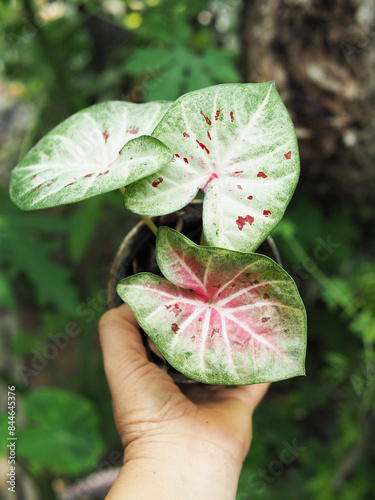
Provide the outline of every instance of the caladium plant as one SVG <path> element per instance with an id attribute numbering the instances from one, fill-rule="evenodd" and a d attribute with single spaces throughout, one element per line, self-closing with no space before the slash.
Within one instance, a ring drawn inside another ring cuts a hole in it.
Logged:
<path id="1" fill-rule="evenodd" d="M 156 260 L 164 277 L 146 272 L 123 278 L 117 288 L 119 296 L 129 304 L 140 324 L 172 366 L 194 380 L 214 384 L 247 384 L 278 380 L 304 374 L 306 343 L 306 316 L 304 306 L 292 278 L 270 258 L 254 252 L 280 221 L 294 191 L 299 175 L 299 155 L 293 124 L 273 82 L 258 84 L 229 84 L 216 86 L 186 94 L 173 103 L 158 102 L 143 104 L 112 102 L 97 104 L 70 117 L 44 137 L 26 156 L 12 172 L 10 191 L 13 200 L 22 210 L 45 208 L 81 200 L 119 187 L 124 192 L 124 205 L 142 216 L 156 235 Z M 204 194 L 201 245 L 197 245 L 181 234 L 167 227 L 156 228 L 149 216 L 158 216 L 178 211 L 194 199 L 200 190 Z"/>
<path id="2" fill-rule="evenodd" d="M 119 294 L 129 305 L 135 313 L 142 327 L 150 336 L 170 363 L 178 366 L 179 371 L 195 380 L 216 384 L 245 384 L 283 379 L 304 374 L 306 316 L 304 306 L 292 278 L 270 258 L 256 253 L 243 253 L 220 248 L 199 246 L 169 227 L 160 227 L 157 234 L 156 257 L 160 268 L 167 280 L 150 273 L 141 273 L 121 280 L 117 288 Z"/>
<path id="3" fill-rule="evenodd" d="M 13 171 L 10 188 L 10 194 L 13 201 L 23 210 L 46 208 L 78 201 L 125 186 L 160 168 L 173 156 L 168 147 L 149 135 L 169 107 L 171 103 L 159 103 L 137 104 L 113 101 L 98 104 L 77 113 L 63 122 L 46 135 L 25 157 Z"/>
<path id="4" fill-rule="evenodd" d="M 255 251 L 281 219 L 293 193 L 299 176 L 299 155 L 293 124 L 273 82 L 259 84 L 229 84 L 216 86 L 184 95 L 173 104 L 156 127 L 152 135 L 170 147 L 175 155 L 173 160 L 158 172 L 132 184 L 126 191 L 124 200 L 126 207 L 140 214 L 159 215 L 173 212 L 183 207 L 196 197 L 199 188 L 204 192 L 203 226 L 207 242 L 213 245 L 243 251 Z"/>

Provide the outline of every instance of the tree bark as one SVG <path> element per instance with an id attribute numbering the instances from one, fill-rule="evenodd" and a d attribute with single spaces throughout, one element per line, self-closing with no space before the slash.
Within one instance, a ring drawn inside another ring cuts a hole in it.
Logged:
<path id="1" fill-rule="evenodd" d="M 295 124 L 300 147 L 301 163 L 301 182 L 315 195 L 327 196 L 332 199 L 356 205 L 368 206 L 375 201 L 375 16 L 375 1 L 365 0 L 244 0 L 242 21 L 243 25 L 244 78 L 249 82 L 275 81 L 279 92 L 289 111 Z"/>

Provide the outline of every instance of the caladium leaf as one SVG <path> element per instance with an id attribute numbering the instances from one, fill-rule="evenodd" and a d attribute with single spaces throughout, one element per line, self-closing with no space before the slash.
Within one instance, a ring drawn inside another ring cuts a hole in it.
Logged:
<path id="1" fill-rule="evenodd" d="M 279 380 L 304 374 L 304 363 L 306 347 L 306 316 L 304 306 L 294 282 L 284 270 L 268 257 L 258 254 L 248 254 L 219 248 L 198 246 L 179 233 L 167 227 L 158 229 L 156 249 L 157 262 L 166 279 L 150 273 L 141 273 L 124 279 L 117 285 L 118 294 L 131 307 L 141 326 L 155 343 L 171 365 L 190 378 L 207 383 L 240 385 Z"/>
<path id="2" fill-rule="evenodd" d="M 297 142 L 293 124 L 273 82 L 257 84 L 228 84 L 215 86 L 186 94 L 175 102 L 151 134 L 170 147 L 175 154 L 173 161 L 158 172 L 133 184 L 126 189 L 124 200 L 126 207 L 138 213 L 150 215 L 160 215 L 176 211 L 190 202 L 200 189 L 205 193 L 203 219 L 204 231 L 209 244 L 225 248 L 247 251 L 254 251 L 278 223 L 282 217 L 296 186 L 299 174 L 299 159 Z"/>
<path id="3" fill-rule="evenodd" d="M 144 104 L 110 101 L 92 106 L 73 115 L 52 130 L 32 149 L 12 172 L 10 191 L 11 199 L 22 209 L 27 210 L 45 208 L 78 201 L 125 186 L 159 169 L 173 158 L 171 151 L 157 139 L 143 134 L 150 134 L 171 104 L 160 102 Z"/>

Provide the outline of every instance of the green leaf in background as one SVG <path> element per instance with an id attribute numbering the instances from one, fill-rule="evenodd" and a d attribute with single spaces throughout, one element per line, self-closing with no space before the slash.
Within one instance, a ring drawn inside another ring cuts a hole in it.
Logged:
<path id="1" fill-rule="evenodd" d="M 12 172 L 10 187 L 11 199 L 23 210 L 46 208 L 82 200 L 93 196 L 120 188 L 159 169 L 174 157 L 169 149 L 158 140 L 148 136 L 171 104 L 158 102 L 147 104 L 137 104 L 117 101 L 110 101 L 92 106 L 77 113 L 63 122 L 46 135 L 25 157 Z"/>
<path id="2" fill-rule="evenodd" d="M 65 232 L 68 228 L 68 222 L 56 216 L 49 214 L 23 214 L 4 196 L 0 196 L 0 232 L 3 236 L 0 241 L 0 265 L 7 266 L 8 270 L 6 276 L 7 284 L 10 277 L 18 277 L 26 275 L 35 288 L 35 298 L 39 305 L 53 304 L 60 310 L 68 314 L 72 314 L 76 312 L 78 301 L 77 290 L 70 281 L 71 275 L 71 270 L 60 263 L 54 261 L 51 256 L 52 252 L 60 247 L 60 241 L 46 241 L 40 234 L 50 233 L 54 234 L 59 231 Z M 29 286 L 26 281 L 23 286 Z"/>
<path id="3" fill-rule="evenodd" d="M 146 76 L 150 79 L 145 87 L 147 92 L 146 97 L 147 101 L 163 99 L 174 100 L 182 94 L 224 82 L 229 83 L 235 83 L 242 80 L 234 65 L 233 57 L 223 50 L 212 49 L 202 54 L 197 53 L 181 45 L 177 44 L 170 48 L 157 48 L 153 47 L 137 49 L 123 67 L 124 73 L 139 77 Z"/>
<path id="4" fill-rule="evenodd" d="M 29 421 L 29 425 L 25 428 L 18 430 L 17 454 L 22 458 L 30 461 L 35 465 L 53 472 L 70 475 L 80 474 L 96 465 L 104 449 L 102 438 L 99 429 L 99 419 L 95 408 L 91 402 L 79 395 L 55 388 L 39 388 L 33 390 L 25 396 L 23 402 L 25 414 Z"/>
<path id="5" fill-rule="evenodd" d="M 0 273 L 0 305 L 5 306 L 5 307 L 10 309 L 14 307 L 15 307 L 15 300 L 12 288 L 10 283 L 5 274 Z M 3 249 L 1 245 L 1 239 L 0 241 L 0 253 Z"/>
<path id="6" fill-rule="evenodd" d="M 219 82 L 236 83 L 240 80 L 240 76 L 234 65 L 233 56 L 225 51 L 214 48 L 211 48 L 205 52 L 202 56 L 202 66 L 205 66 L 214 79 L 215 79 Z"/>
<path id="7" fill-rule="evenodd" d="M 75 213 L 72 218 L 72 224 L 69 236 L 69 252 L 71 260 L 76 263 L 80 261 L 87 247 L 97 228 L 98 223 L 102 216 L 102 207 L 101 198 L 95 197 L 85 201 L 83 205 Z"/>

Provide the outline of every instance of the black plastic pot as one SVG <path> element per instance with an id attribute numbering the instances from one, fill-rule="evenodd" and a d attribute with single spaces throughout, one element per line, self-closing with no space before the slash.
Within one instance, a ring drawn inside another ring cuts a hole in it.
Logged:
<path id="1" fill-rule="evenodd" d="M 142 220 L 132 229 L 124 239 L 118 251 L 112 264 L 108 286 L 108 305 L 110 309 L 121 305 L 123 301 L 116 293 L 116 285 L 122 278 L 141 272 L 151 272 L 157 275 L 162 276 L 155 257 L 155 236 Z M 199 245 L 202 228 L 202 202 L 196 201 L 176 213 L 164 216 L 154 217 L 153 221 L 157 227 L 168 226 L 180 232 Z M 140 329 L 149 359 L 168 372 L 176 383 L 191 383 L 195 382 L 179 372 L 168 363 L 155 345 L 142 329 Z M 272 238 L 268 237 L 258 249 L 257 253 L 263 254 L 271 258 L 280 265 L 282 265 L 278 250 Z"/>

